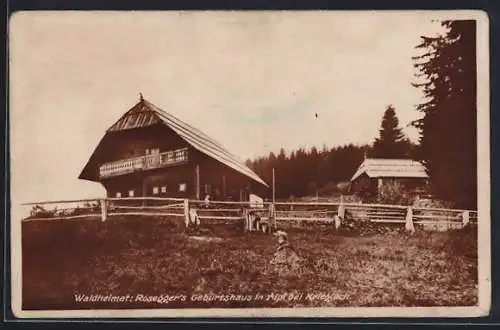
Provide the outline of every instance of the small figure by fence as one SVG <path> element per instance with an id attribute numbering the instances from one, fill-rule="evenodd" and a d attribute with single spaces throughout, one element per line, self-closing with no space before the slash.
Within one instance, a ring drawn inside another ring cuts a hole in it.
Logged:
<path id="1" fill-rule="evenodd" d="M 342 224 L 345 213 L 345 209 L 343 204 L 341 200 L 341 203 L 338 208 L 337 211 L 337 213 L 332 216 L 334 217 L 329 217 L 328 222 L 328 223 L 333 224 L 336 231 L 339 231 Z"/>
<path id="2" fill-rule="evenodd" d="M 189 222 L 188 227 L 191 226 L 199 227 L 200 223 L 200 220 L 196 209 L 193 208 L 189 210 Z"/>
<path id="3" fill-rule="evenodd" d="M 245 227 L 247 231 L 254 231 L 258 230 L 259 225 L 260 221 L 260 216 L 254 212 L 253 211 L 245 210 L 244 214 L 246 214 L 245 217 L 245 221 L 246 225 Z"/>
<path id="4" fill-rule="evenodd" d="M 205 208 L 209 208 L 210 204 L 210 195 L 207 194 L 205 197 L 204 202 Z"/>
<path id="5" fill-rule="evenodd" d="M 264 220 L 260 222 L 260 225 L 259 230 L 263 232 L 264 233 L 270 233 L 271 231 L 271 226 L 270 226 L 268 221 Z"/>
<path id="6" fill-rule="evenodd" d="M 255 231 L 259 231 L 260 228 L 261 218 L 256 212 L 249 210 L 245 209 L 243 213 L 244 217 L 245 230 L 250 232 Z"/>
<path id="7" fill-rule="evenodd" d="M 271 225 L 269 219 L 263 219 L 257 212 L 252 210 L 244 209 L 243 214 L 244 230 L 249 232 L 256 231 L 260 231 L 264 233 L 271 233 Z"/>
<path id="8" fill-rule="evenodd" d="M 196 209 L 194 208 L 189 208 L 189 202 L 186 198 L 186 200 L 184 200 L 184 205 L 185 223 L 185 227 L 188 228 L 193 226 L 198 227 L 200 224 L 200 220 Z"/>

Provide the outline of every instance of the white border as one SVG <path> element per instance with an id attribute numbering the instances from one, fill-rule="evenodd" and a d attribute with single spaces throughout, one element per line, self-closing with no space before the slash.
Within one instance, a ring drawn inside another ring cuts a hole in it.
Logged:
<path id="1" fill-rule="evenodd" d="M 279 317 L 309 318 L 316 317 L 476 317 L 489 315 L 491 300 L 491 259 L 490 252 L 491 246 L 490 223 L 491 219 L 490 206 L 490 139 L 489 60 L 489 19 L 487 13 L 483 11 L 416 11 L 399 11 L 399 13 L 421 15 L 429 19 L 477 19 L 477 64 L 478 99 L 477 103 L 478 183 L 478 230 L 479 237 L 478 246 L 478 261 L 479 303 L 477 307 L 391 307 L 307 308 L 258 308 L 236 309 L 151 309 L 93 310 L 28 311 L 22 310 L 21 299 L 22 284 L 21 273 L 21 221 L 11 221 L 11 261 L 12 311 L 17 318 L 115 318 L 188 317 L 192 318 L 205 317 L 252 317 L 256 318 Z M 13 178 L 11 182 L 11 189 L 12 205 L 18 202 Z M 359 13 L 383 14 L 389 11 L 367 11 L 361 12 L 341 11 L 347 15 Z M 13 212 L 10 219 L 14 219 L 18 216 Z M 124 12 L 106 12 L 115 15 Z M 58 13 L 64 15 L 67 11 Z M 11 207 L 11 213 L 15 210 Z"/>

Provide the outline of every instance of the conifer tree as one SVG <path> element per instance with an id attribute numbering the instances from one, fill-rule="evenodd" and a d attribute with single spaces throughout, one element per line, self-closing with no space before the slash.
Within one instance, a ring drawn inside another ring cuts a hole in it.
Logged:
<path id="1" fill-rule="evenodd" d="M 378 158 L 405 158 L 409 157 L 409 142 L 399 126 L 399 121 L 396 115 L 395 108 L 391 105 L 389 105 L 384 114 L 379 132 L 379 137 L 375 139 L 373 147 L 373 157 Z"/>
<path id="2" fill-rule="evenodd" d="M 416 48 L 424 51 L 422 55 L 413 57 L 414 65 L 418 71 L 416 77 L 420 80 L 413 85 L 421 89 L 427 100 L 416 107 L 423 114 L 422 118 L 414 122 L 414 126 L 418 129 L 420 134 L 418 156 L 426 166 L 430 177 L 435 196 L 441 199 L 453 202 L 459 207 L 476 208 L 477 184 L 476 174 L 477 168 L 476 129 L 477 125 L 476 118 L 477 109 L 476 100 L 476 22 L 472 20 L 454 20 L 441 23 L 448 30 L 445 34 L 435 37 L 421 37 L 422 41 Z"/>

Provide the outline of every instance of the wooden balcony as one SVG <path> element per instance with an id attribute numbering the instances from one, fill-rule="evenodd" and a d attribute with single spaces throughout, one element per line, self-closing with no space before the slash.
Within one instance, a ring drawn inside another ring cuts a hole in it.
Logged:
<path id="1" fill-rule="evenodd" d="M 174 165 L 179 165 L 187 162 L 188 158 L 188 148 L 184 148 L 165 152 L 124 159 L 106 163 L 100 166 L 99 171 L 100 178 L 107 178 L 115 176 L 118 176 L 135 172 L 148 170 L 171 166 Z"/>

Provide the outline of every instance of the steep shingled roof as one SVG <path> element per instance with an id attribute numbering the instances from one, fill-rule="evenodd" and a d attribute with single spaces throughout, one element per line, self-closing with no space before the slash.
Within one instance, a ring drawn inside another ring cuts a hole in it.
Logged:
<path id="1" fill-rule="evenodd" d="M 366 173 L 369 178 L 388 177 L 411 178 L 428 178 L 425 168 L 421 163 L 410 159 L 365 159 L 351 179 L 353 181 L 364 173 Z"/>
<path id="2" fill-rule="evenodd" d="M 148 101 L 141 98 L 140 102 L 135 105 L 128 111 L 114 124 L 108 129 L 106 134 L 113 132 L 149 126 L 155 124 L 162 123 L 170 128 L 189 144 L 194 148 L 233 169 L 263 185 L 268 186 L 260 177 L 249 168 L 236 156 L 228 151 L 219 143 L 204 133 L 161 109 Z"/>

